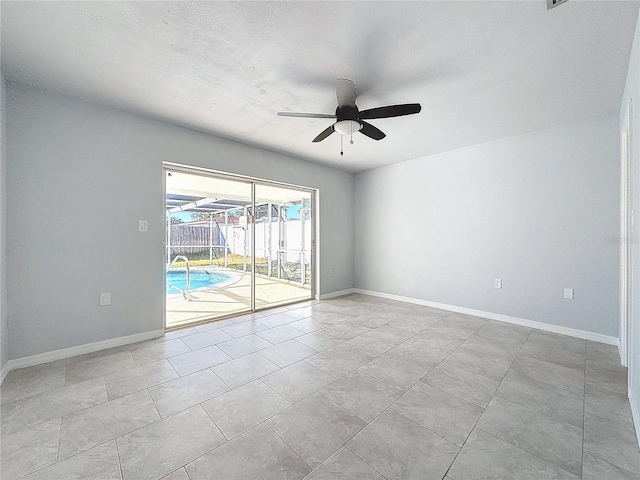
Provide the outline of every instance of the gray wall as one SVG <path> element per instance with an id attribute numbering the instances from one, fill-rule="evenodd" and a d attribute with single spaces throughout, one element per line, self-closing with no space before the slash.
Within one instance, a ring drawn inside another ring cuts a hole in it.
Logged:
<path id="1" fill-rule="evenodd" d="M 630 400 L 632 405 L 636 426 L 637 434 L 640 442 L 640 399 L 640 287 L 640 241 L 640 225 L 637 212 L 640 212 L 640 65 L 640 16 L 637 25 L 631 54 L 625 89 L 622 99 L 620 113 L 620 123 L 625 115 L 627 103 L 630 97 L 632 101 L 632 146 L 631 150 L 632 160 L 632 171 L 634 175 L 634 192 L 633 207 L 635 211 L 635 228 L 630 236 L 635 240 L 631 245 L 633 262 L 632 273 L 632 325 L 630 341 L 631 358 L 628 365 L 630 374 Z"/>
<path id="2" fill-rule="evenodd" d="M 6 113 L 7 111 L 7 92 L 5 79 L 0 74 L 0 84 L 1 88 L 0 95 L 0 179 L 0 369 L 4 367 L 9 357 L 8 336 L 7 294 L 6 273 L 6 179 L 7 139 L 6 131 L 7 125 Z"/>
<path id="3" fill-rule="evenodd" d="M 619 235 L 619 147 L 618 114 L 606 116 L 358 173 L 355 182 L 355 253 L 356 287 L 381 292 L 501 314 L 618 337 L 618 274 L 618 245 L 612 240 Z M 575 300 L 563 300 L 564 287 L 575 288 Z M 493 289 L 493 278 L 503 279 L 503 289 Z"/>
<path id="4" fill-rule="evenodd" d="M 10 342 L 10 358 L 17 358 L 54 350 L 162 328 L 162 303 L 164 292 L 164 266 L 162 252 L 164 221 L 161 161 L 170 161 L 291 183 L 320 189 L 320 287 L 323 294 L 353 287 L 353 174 L 115 110 L 69 99 L 8 81 L 7 245 Z M 111 292 L 112 305 L 98 307 L 98 294 L 105 291 Z M 138 233 L 138 219 L 148 219 L 148 233 Z"/>

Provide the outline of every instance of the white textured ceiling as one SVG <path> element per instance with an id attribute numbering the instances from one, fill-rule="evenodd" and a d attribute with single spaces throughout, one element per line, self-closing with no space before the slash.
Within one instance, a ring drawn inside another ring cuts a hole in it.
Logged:
<path id="1" fill-rule="evenodd" d="M 1 67 L 5 78 L 288 153 L 352 171 L 357 171 L 579 120 L 619 110 L 639 2 L 582 1 L 572 0 L 548 12 L 544 0 L 521 2 L 155 2 L 1 2 Z M 328 120 L 277 117 L 277 110 L 333 113 L 336 107 L 335 80 L 338 76 L 355 80 L 360 110 L 395 103 L 422 103 L 420 115 L 370 121 L 388 135 L 378 142 L 356 133 L 354 146 L 345 141 L 344 157 L 339 157 L 340 143 L 337 133 L 316 145 L 310 141 L 332 122 Z"/>

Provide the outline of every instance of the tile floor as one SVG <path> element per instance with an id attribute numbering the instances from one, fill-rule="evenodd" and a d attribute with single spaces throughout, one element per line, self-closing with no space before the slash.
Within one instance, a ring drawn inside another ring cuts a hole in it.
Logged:
<path id="1" fill-rule="evenodd" d="M 320 302 L 311 302 L 171 332 L 162 338 L 11 372 L 0 389 L 1 408 L 1 479 L 122 479 L 126 480 L 275 479 L 380 479 L 463 480 L 488 479 L 529 480 L 546 479 L 627 480 L 640 478 L 640 455 L 626 393 L 626 370 L 620 366 L 615 347 L 455 313 L 358 295 L 353 295 Z"/>

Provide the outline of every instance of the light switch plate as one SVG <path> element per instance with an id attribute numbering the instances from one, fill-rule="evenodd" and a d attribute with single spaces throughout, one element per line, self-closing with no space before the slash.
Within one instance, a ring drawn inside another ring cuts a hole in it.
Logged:
<path id="1" fill-rule="evenodd" d="M 148 230 L 148 224 L 147 220 L 139 220 L 139 231 L 142 232 L 147 232 Z"/>
<path id="2" fill-rule="evenodd" d="M 574 290 L 571 288 L 564 288 L 564 298 L 567 299 L 574 299 Z"/>
<path id="3" fill-rule="evenodd" d="M 99 305 L 102 306 L 109 305 L 110 303 L 110 292 L 102 292 L 104 293 L 100 293 L 99 300 Z"/>

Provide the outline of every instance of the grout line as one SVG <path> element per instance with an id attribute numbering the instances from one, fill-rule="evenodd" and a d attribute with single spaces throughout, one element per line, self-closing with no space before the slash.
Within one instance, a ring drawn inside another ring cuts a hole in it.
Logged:
<path id="1" fill-rule="evenodd" d="M 121 479 L 124 479 L 124 475 L 123 475 L 121 462 L 118 444 L 116 440 L 116 439 L 111 440 L 114 442 L 116 450 L 116 455 L 117 457 L 120 474 Z"/>

